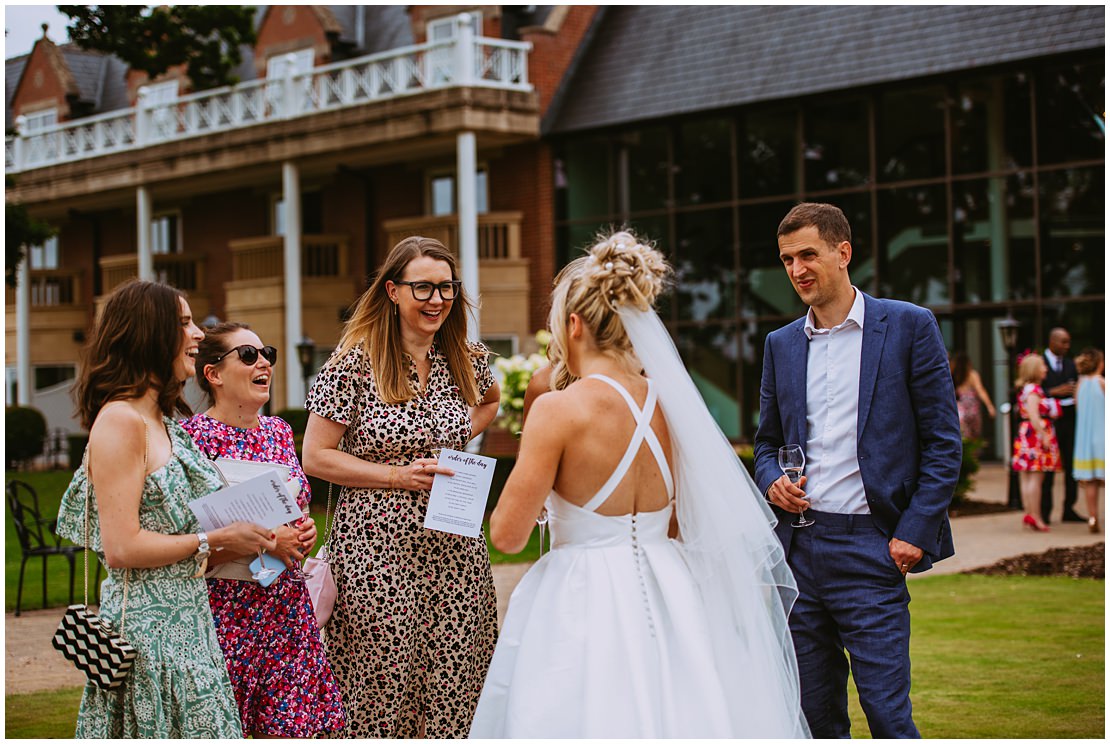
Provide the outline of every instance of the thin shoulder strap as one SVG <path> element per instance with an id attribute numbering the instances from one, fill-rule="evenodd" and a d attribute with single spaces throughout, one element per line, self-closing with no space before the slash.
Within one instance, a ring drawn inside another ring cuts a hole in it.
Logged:
<path id="1" fill-rule="evenodd" d="M 657 397 L 652 381 L 647 379 L 648 391 L 643 409 L 640 409 L 624 387 L 611 378 L 598 374 L 588 376 L 605 382 L 615 389 L 625 401 L 637 422 L 637 426 L 622 458 L 609 478 L 599 491 L 582 508 L 589 511 L 594 511 L 607 500 L 626 475 L 642 443 L 646 440 L 657 462 L 664 480 L 669 497 L 673 499 L 673 480 L 659 441 L 650 425 L 654 413 Z"/>

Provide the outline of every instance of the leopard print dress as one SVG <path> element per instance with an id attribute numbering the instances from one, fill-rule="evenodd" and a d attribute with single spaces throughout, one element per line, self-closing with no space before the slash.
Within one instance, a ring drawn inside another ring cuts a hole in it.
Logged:
<path id="1" fill-rule="evenodd" d="M 329 548 L 338 590 L 337 602 L 328 628 L 328 657 L 341 689 L 347 717 L 346 736 L 357 738 L 466 738 L 497 639 L 496 601 L 488 551 L 483 537 L 469 538 L 423 528 L 429 492 L 343 487 L 338 497 Z M 429 354 L 432 364 L 426 387 L 409 402 L 388 405 L 379 398 L 369 363 L 364 368 L 362 346 L 355 347 L 338 360 L 332 358 L 316 378 L 305 406 L 311 413 L 348 426 L 340 447 L 370 462 L 403 466 L 417 458 L 428 457 L 434 440 L 458 450 L 470 439 L 471 423 L 468 406 L 452 380 L 446 358 L 433 346 Z M 475 343 L 474 372 L 482 396 L 494 382 L 487 360 L 488 349 Z M 413 388 L 420 389 L 415 364 L 409 365 Z"/>

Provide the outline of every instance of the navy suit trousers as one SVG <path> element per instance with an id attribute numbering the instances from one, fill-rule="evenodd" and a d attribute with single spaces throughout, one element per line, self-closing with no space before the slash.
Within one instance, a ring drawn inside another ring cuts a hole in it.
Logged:
<path id="1" fill-rule="evenodd" d="M 794 530 L 787 559 L 797 581 L 799 597 L 789 617 L 800 673 L 803 710 L 815 738 L 850 738 L 847 693 L 849 664 L 873 738 L 921 738 L 911 716 L 909 644 L 910 634 L 909 595 L 905 578 L 890 556 L 888 540 L 874 525 L 870 515 L 846 515 L 807 510 L 815 525 Z"/>

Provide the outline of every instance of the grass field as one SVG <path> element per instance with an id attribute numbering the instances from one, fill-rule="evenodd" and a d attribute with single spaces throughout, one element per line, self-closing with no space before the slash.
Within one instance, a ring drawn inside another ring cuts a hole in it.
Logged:
<path id="1" fill-rule="evenodd" d="M 916 723 L 926 738 L 1102 738 L 1105 732 L 1104 581 L 1083 579 L 957 575 L 925 578 L 912 582 L 913 604 L 913 698 Z M 72 738 L 80 689 L 6 697 L 6 736 L 12 738 Z M 867 727 L 852 690 L 850 695 L 854 737 L 867 738 Z"/>

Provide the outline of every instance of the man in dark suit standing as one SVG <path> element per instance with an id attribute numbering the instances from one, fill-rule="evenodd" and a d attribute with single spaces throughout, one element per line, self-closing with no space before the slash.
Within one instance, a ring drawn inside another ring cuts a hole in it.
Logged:
<path id="1" fill-rule="evenodd" d="M 1073 477 L 1073 463 L 1076 419 L 1075 394 L 1078 375 L 1074 360 L 1067 356 L 1071 341 L 1069 332 L 1060 326 L 1050 331 L 1047 349 L 1044 356 L 1049 369 L 1042 384 L 1046 395 L 1057 399 L 1061 407 L 1061 415 L 1054 423 L 1062 461 L 1065 493 L 1062 516 L 1063 522 L 1086 522 L 1074 510 L 1077 499 L 1077 485 Z M 1043 521 L 1048 525 L 1053 505 L 1053 489 L 1056 472 L 1046 472 L 1043 479 L 1041 510 Z"/>
<path id="2" fill-rule="evenodd" d="M 908 303 L 870 297 L 852 286 L 847 270 L 852 254 L 850 226 L 842 211 L 833 205 L 805 203 L 794 207 L 778 227 L 779 252 L 792 284 L 809 309 L 806 316 L 770 334 L 766 339 L 761 389 L 760 420 L 755 443 L 756 481 L 780 518 L 776 529 L 800 589 L 789 620 L 800 671 L 803 709 L 815 738 L 849 738 L 847 699 L 848 659 L 873 738 L 919 738 L 912 716 L 909 651 L 910 621 L 905 573 L 922 571 L 954 552 L 947 513 L 960 468 L 962 448 L 953 384 L 939 327 L 931 312 Z M 777 451 L 784 444 L 802 444 L 807 462 L 804 476 L 795 484 L 778 468 Z M 802 508 L 814 524 L 796 529 L 790 523 Z"/>

